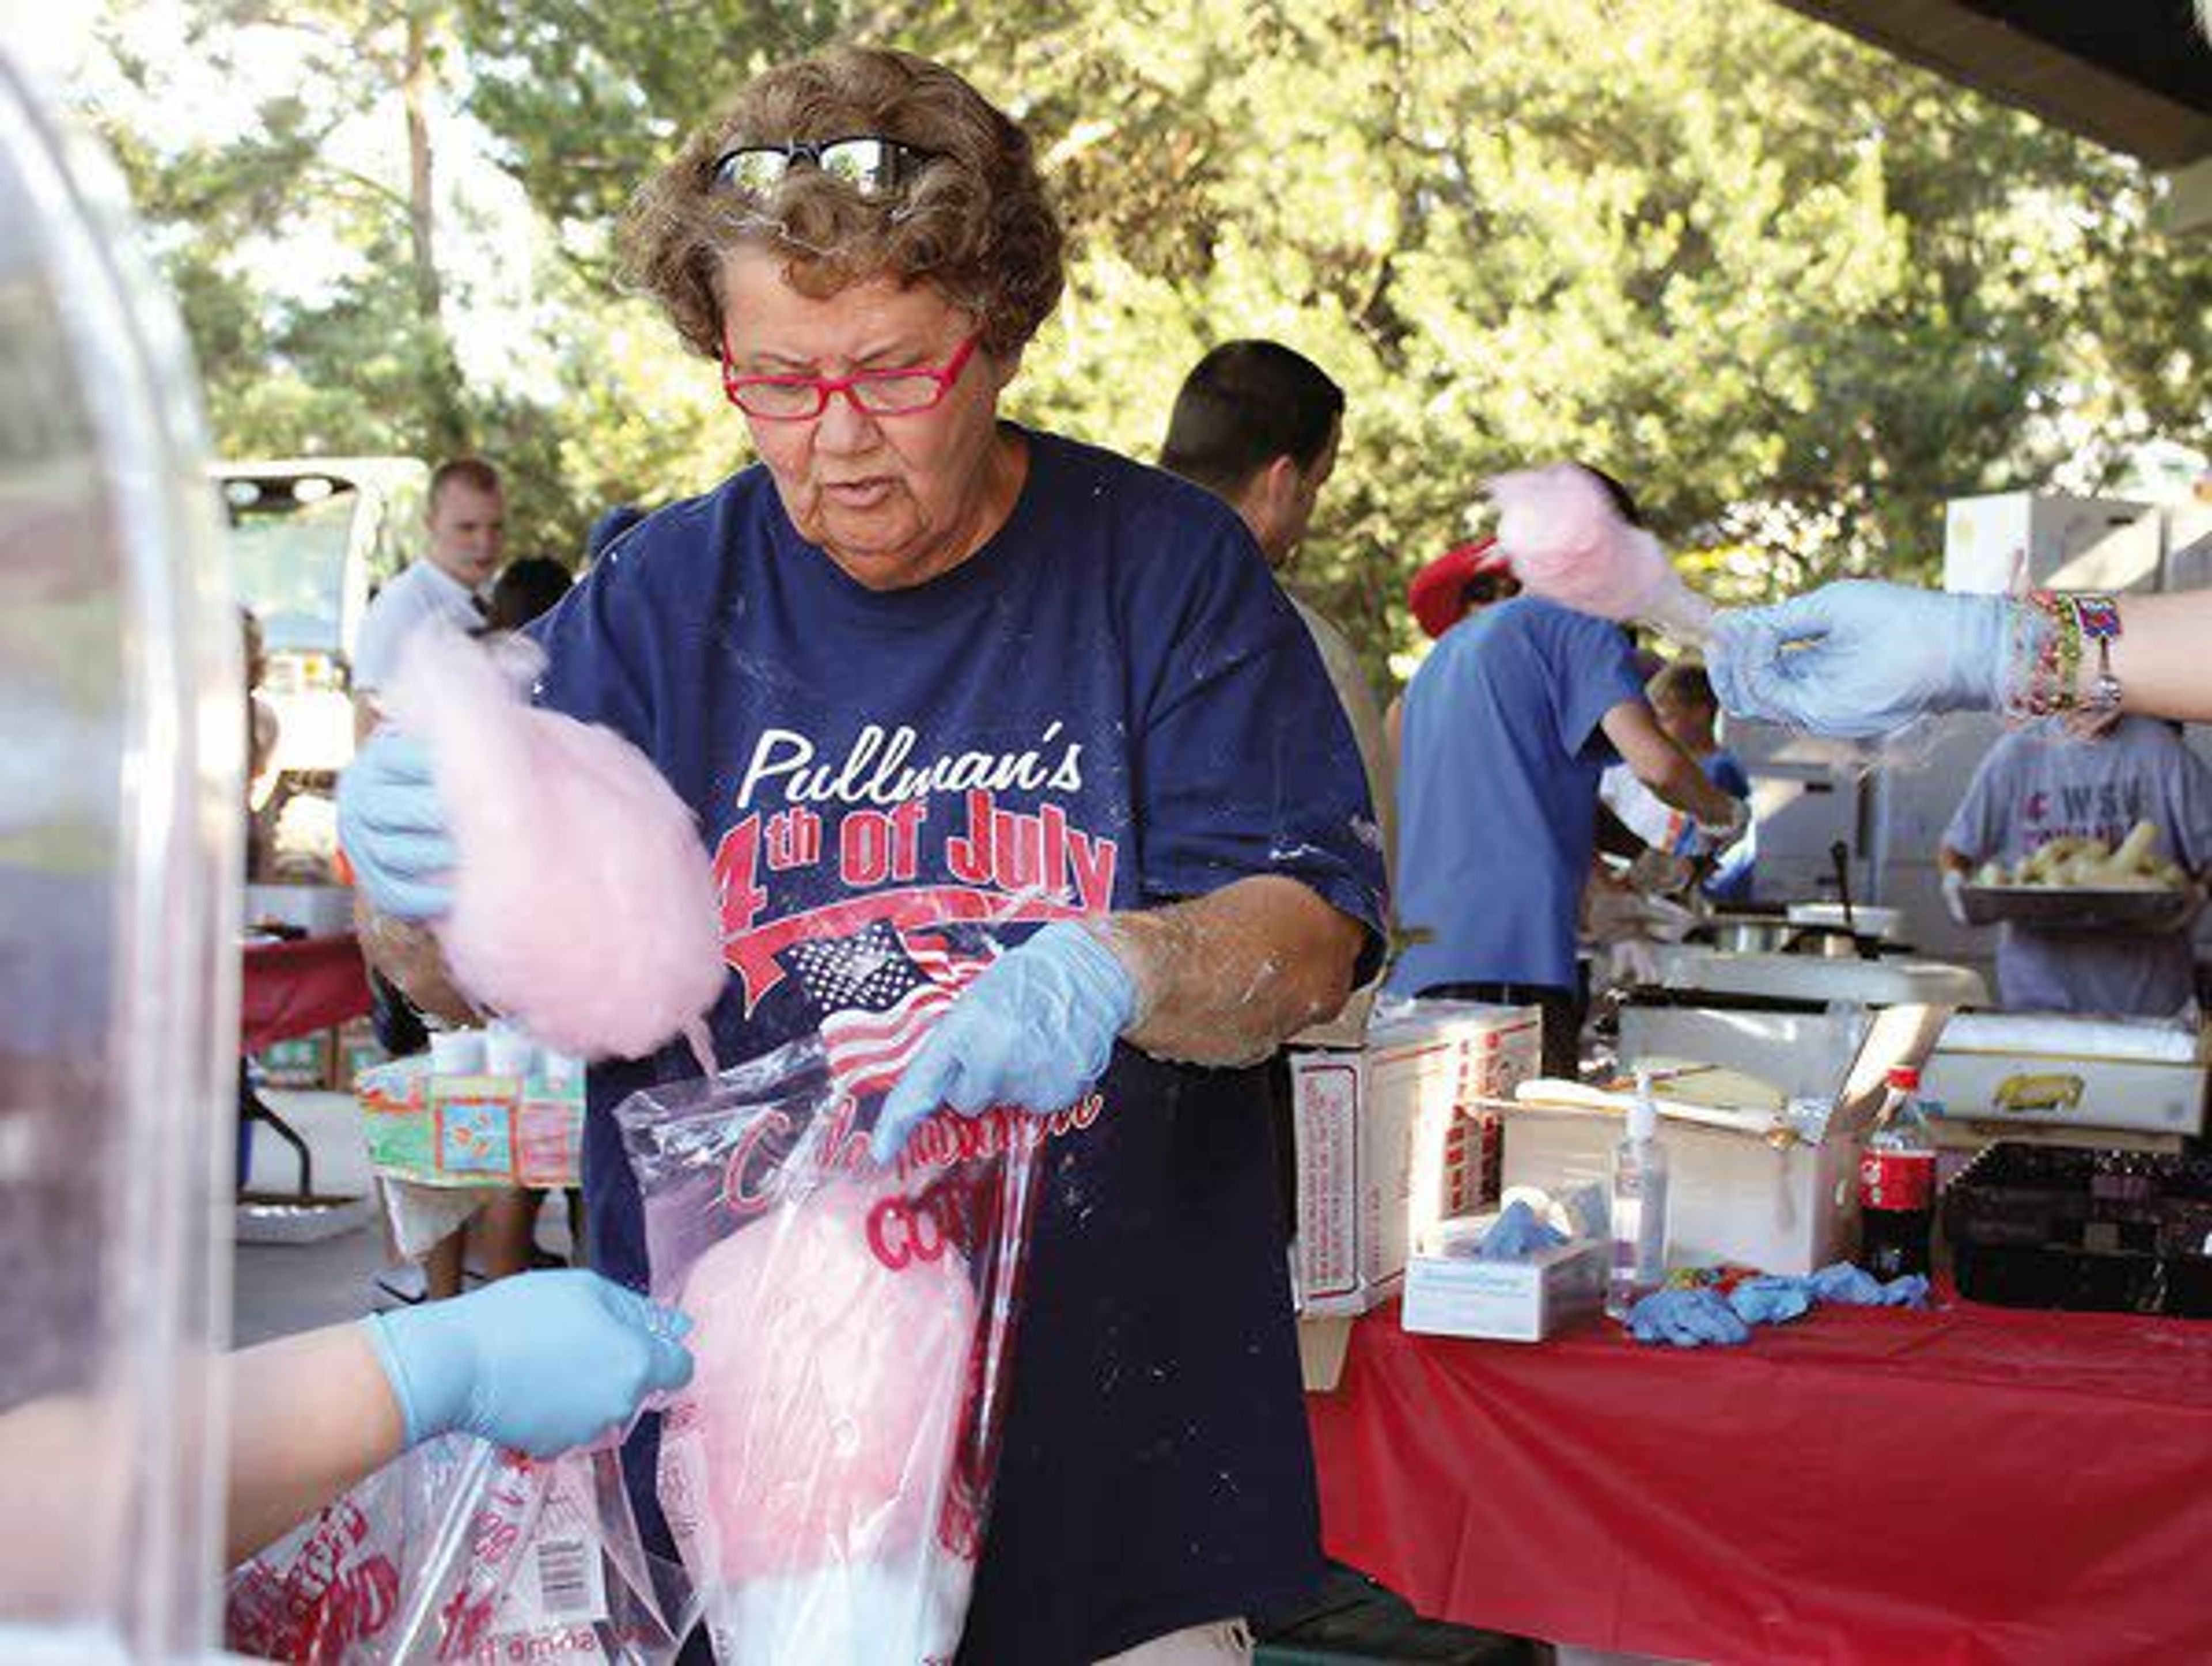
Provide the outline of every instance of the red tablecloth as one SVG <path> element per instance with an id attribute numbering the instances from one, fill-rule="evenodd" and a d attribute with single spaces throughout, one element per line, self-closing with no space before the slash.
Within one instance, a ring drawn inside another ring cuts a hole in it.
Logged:
<path id="1" fill-rule="evenodd" d="M 278 1041 L 335 1026 L 370 1010 L 370 994 L 364 965 L 355 936 L 349 935 L 246 945 L 244 948 L 241 987 L 241 1051 L 252 1054 Z"/>
<path id="2" fill-rule="evenodd" d="M 1933 1314 L 1824 1310 L 1733 1350 L 1646 1348 L 1594 1324 L 1539 1347 L 1409 1336 L 1391 1307 L 1356 1325 L 1339 1390 L 1309 1396 L 1328 1553 L 1395 1587 L 1429 1616 L 1588 1646 L 1708 1660 L 2034 1662 L 2212 1658 L 2212 1323 L 2019 1312 L 1960 1304 Z"/>

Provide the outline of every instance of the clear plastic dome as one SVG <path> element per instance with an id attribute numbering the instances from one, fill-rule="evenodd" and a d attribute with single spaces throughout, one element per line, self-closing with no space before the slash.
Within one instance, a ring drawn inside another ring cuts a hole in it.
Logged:
<path id="1" fill-rule="evenodd" d="M 228 1315 L 227 1136 L 235 1076 L 238 873 L 244 728 L 240 632 L 205 476 L 194 385 L 175 312 L 140 260 L 119 183 L 103 157 L 66 135 L 7 58 L 0 56 L 0 1654 L 6 1657 L 199 1657 L 213 1647 L 223 1444 L 212 1370 Z"/>

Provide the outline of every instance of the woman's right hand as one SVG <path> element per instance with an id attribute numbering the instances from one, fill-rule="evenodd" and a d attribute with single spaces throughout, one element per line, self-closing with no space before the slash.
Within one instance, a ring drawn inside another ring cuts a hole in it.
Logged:
<path id="1" fill-rule="evenodd" d="M 1708 651 L 1708 672 L 1723 706 L 1733 717 L 1784 724 L 1817 735 L 1856 739 L 1886 735 L 1924 712 L 1998 709 L 2003 703 L 2014 640 L 2014 601 L 2002 596 L 1954 594 L 1877 581 L 1840 581 L 1770 607 L 1728 611 L 1719 615 Z"/>
<path id="2" fill-rule="evenodd" d="M 443 808 L 434 785 L 428 753 L 421 743 L 386 727 L 372 733 L 339 781 L 337 801 L 338 838 L 357 881 L 379 912 L 409 920 L 429 920 L 449 912 L 453 905 L 448 877 L 454 864 L 454 851 Z"/>

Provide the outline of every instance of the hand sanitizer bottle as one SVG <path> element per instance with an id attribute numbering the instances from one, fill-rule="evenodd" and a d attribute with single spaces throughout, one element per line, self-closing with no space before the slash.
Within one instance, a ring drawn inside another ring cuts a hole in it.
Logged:
<path id="1" fill-rule="evenodd" d="M 1611 1171 L 1610 1209 L 1612 1247 L 1605 1312 L 1614 1319 L 1623 1319 L 1638 1298 L 1659 1287 L 1665 1279 L 1668 1221 L 1668 1174 L 1664 1149 L 1657 1136 L 1658 1115 L 1648 1072 L 1638 1072 L 1636 1094 L 1629 1110 L 1626 1135 L 1613 1150 Z"/>

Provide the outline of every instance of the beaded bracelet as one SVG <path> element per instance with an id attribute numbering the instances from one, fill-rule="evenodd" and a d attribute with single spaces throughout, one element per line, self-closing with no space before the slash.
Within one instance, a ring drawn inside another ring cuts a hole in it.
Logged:
<path id="1" fill-rule="evenodd" d="M 2120 610 L 2110 595 L 2072 595 L 2039 590 L 2029 593 L 2016 619 L 2015 665 L 2024 663 L 2025 678 L 2016 678 L 2007 704 L 2010 714 L 2021 719 L 2078 714 L 2094 724 L 2118 712 L 2122 689 L 2111 665 L 2111 643 L 2121 634 Z M 2086 697 L 2078 691 L 2085 641 L 2096 644 L 2099 671 Z"/>

